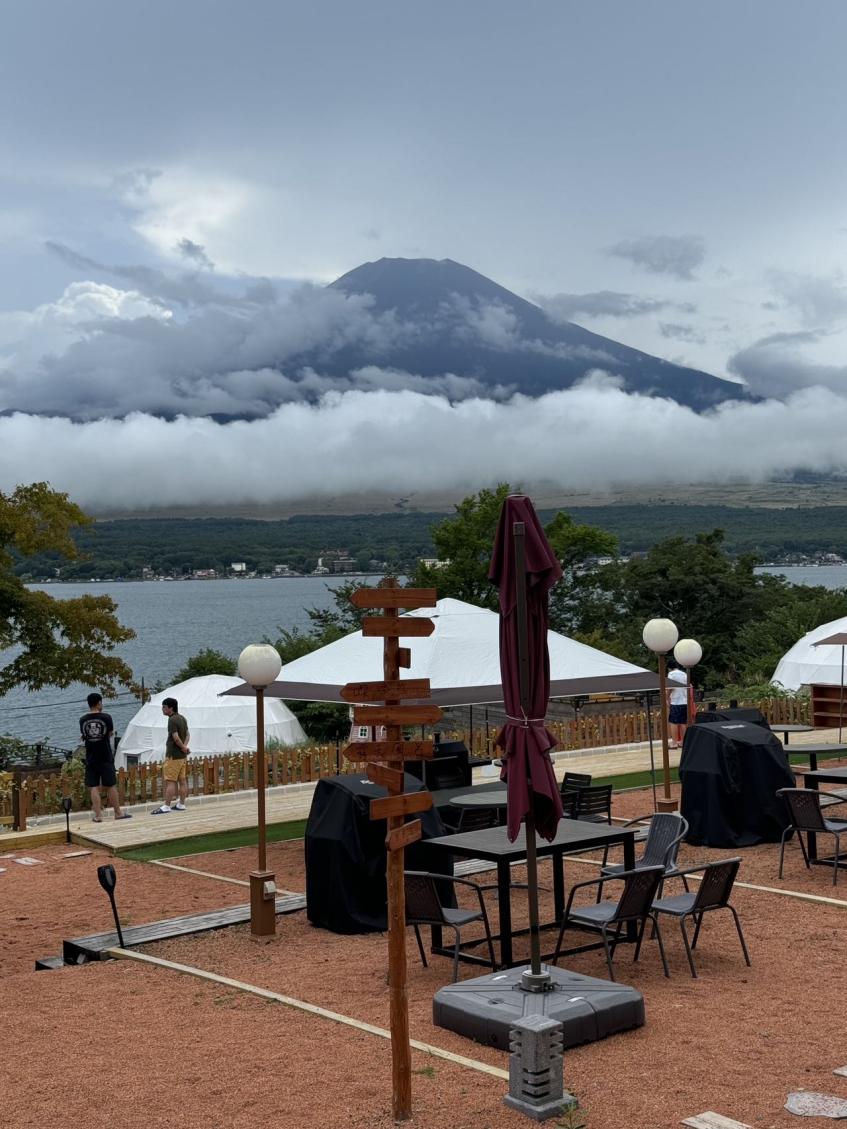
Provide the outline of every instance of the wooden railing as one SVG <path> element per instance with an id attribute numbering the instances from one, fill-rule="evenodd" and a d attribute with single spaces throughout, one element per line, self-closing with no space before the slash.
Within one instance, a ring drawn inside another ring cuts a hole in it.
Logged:
<path id="1" fill-rule="evenodd" d="M 71 795 L 75 812 L 90 807 L 89 789 L 85 788 L 80 764 L 74 772 L 55 770 L 23 777 L 17 797 L 12 773 L 0 773 L 0 824 L 9 823 L 16 808 L 19 814 L 22 800 L 28 821 L 60 812 L 62 795 Z M 574 719 L 548 722 L 548 727 L 558 740 L 558 748 L 564 750 L 639 743 L 648 740 L 648 720 L 645 710 L 632 713 L 586 714 Z M 341 772 L 361 772 L 361 766 L 340 756 L 335 744 L 309 747 L 289 747 L 268 752 L 268 786 L 310 782 Z M 187 766 L 189 795 L 208 795 L 241 791 L 257 787 L 253 752 L 188 758 Z M 160 763 L 149 763 L 118 770 L 118 792 L 123 805 L 154 803 L 162 798 L 162 772 Z M 759 708 L 772 723 L 808 723 L 809 705 L 808 699 L 770 699 L 742 704 Z M 489 730 L 475 730 L 472 736 L 465 731 L 441 732 L 444 739 L 464 739 L 474 757 L 495 757 L 496 728 Z M 659 740 L 659 716 L 654 710 L 650 719 L 654 739 Z"/>

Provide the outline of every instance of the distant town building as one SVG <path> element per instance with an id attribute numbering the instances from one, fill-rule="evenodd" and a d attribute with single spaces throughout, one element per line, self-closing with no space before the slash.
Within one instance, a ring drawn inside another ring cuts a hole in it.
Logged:
<path id="1" fill-rule="evenodd" d="M 246 574 L 247 570 L 247 565 L 243 562 L 233 562 L 230 566 L 230 570 L 235 573 L 240 574 Z"/>
<path id="2" fill-rule="evenodd" d="M 332 573 L 339 574 L 351 573 L 356 571 L 356 563 L 353 558 L 346 556 L 337 558 L 332 561 Z"/>
<path id="3" fill-rule="evenodd" d="M 426 567 L 436 569 L 445 567 L 450 563 L 449 560 L 440 560 L 436 558 L 420 558 L 420 564 Z"/>
<path id="4" fill-rule="evenodd" d="M 211 579 L 216 577 L 216 571 L 213 569 L 197 569 L 192 571 L 192 577 L 196 579 Z"/>

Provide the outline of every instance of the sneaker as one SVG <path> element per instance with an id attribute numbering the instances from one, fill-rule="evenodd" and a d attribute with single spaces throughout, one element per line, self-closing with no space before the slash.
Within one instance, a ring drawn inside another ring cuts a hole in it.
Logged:
<path id="1" fill-rule="evenodd" d="M 180 811 L 186 811 L 186 805 L 179 801 L 171 805 L 171 810 Z"/>
<path id="2" fill-rule="evenodd" d="M 115 819 L 119 820 L 123 820 L 128 818 L 132 818 L 132 813 L 124 812 L 119 815 L 115 815 Z"/>
<path id="3" fill-rule="evenodd" d="M 169 806 L 163 804 L 161 807 L 154 809 L 150 814 L 155 815 L 170 813 L 171 810 Z"/>
<path id="4" fill-rule="evenodd" d="M 102 822 L 102 817 L 98 817 L 94 815 L 92 815 L 92 821 L 95 822 Z"/>

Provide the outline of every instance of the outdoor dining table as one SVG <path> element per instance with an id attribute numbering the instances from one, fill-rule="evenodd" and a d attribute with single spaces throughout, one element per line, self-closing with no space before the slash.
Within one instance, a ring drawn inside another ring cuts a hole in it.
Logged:
<path id="1" fill-rule="evenodd" d="M 818 754 L 823 755 L 829 753 L 847 755 L 847 743 L 840 744 L 831 742 L 830 743 L 810 744 L 805 744 L 801 746 L 795 746 L 795 752 L 804 755 L 808 755 L 810 768 L 813 772 L 818 770 Z"/>
<path id="2" fill-rule="evenodd" d="M 847 786 L 847 767 L 834 767 L 810 771 L 803 774 L 804 787 L 819 790 L 820 783 L 836 783 Z M 814 864 L 832 866 L 833 856 L 824 857 L 818 856 L 815 833 L 807 832 L 807 838 L 809 862 Z M 847 858 L 838 861 L 838 866 L 847 868 Z M 839 746 L 826 746 L 826 748 L 839 748 Z M 847 746 L 840 746 L 846 750 Z"/>
<path id="3" fill-rule="evenodd" d="M 495 940 L 499 942 L 499 967 L 511 967 L 515 963 L 513 953 L 513 938 L 526 930 L 513 931 L 511 897 L 511 864 L 526 859 L 525 829 L 522 825 L 517 839 L 510 844 L 505 825 L 477 831 L 436 837 L 426 841 L 429 849 L 446 851 L 456 857 L 494 862 L 497 869 L 497 886 L 499 909 L 500 931 Z M 550 842 L 536 836 L 537 857 L 553 856 L 553 888 L 556 920 L 547 926 L 560 925 L 565 907 L 563 856 L 568 853 L 622 844 L 624 869 L 631 869 L 635 862 L 635 830 L 618 825 L 563 819 L 559 822 L 555 838 Z M 432 951 L 452 956 L 452 951 L 442 948 L 441 928 L 435 925 L 432 929 Z M 627 925 L 626 941 L 634 942 L 637 938 L 637 925 L 633 922 Z M 488 964 L 483 958 L 463 951 L 460 957 L 473 963 Z"/>
<path id="4" fill-rule="evenodd" d="M 770 727 L 773 732 L 783 734 L 783 744 L 789 746 L 789 735 L 793 733 L 804 733 L 813 731 L 815 727 L 810 725 L 797 723 L 786 724 L 780 723 L 771 723 Z M 802 750 L 797 751 L 805 751 L 807 746 L 803 746 Z"/>
<path id="5" fill-rule="evenodd" d="M 507 804 L 507 790 L 504 788 L 483 792 L 474 791 L 451 797 L 449 803 L 454 806 L 466 809 L 493 808 L 505 808 Z"/>

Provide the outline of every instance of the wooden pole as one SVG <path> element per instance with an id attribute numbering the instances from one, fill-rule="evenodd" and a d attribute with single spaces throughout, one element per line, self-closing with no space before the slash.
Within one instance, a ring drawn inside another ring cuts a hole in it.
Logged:
<path id="1" fill-rule="evenodd" d="M 409 1023 L 405 923 L 405 907 L 404 850 L 387 849 L 387 896 L 388 904 L 390 1021 L 392 1052 L 392 1076 L 393 1114 L 396 1121 L 410 1120 L 412 1114 L 411 1057 Z M 384 641 L 384 679 L 389 682 L 399 679 L 399 636 L 387 636 Z M 401 741 L 403 728 L 398 725 L 386 725 L 386 740 L 389 744 Z M 402 814 L 388 817 L 388 837 L 403 826 L 404 819 Z M 387 762 L 389 769 L 399 770 L 402 780 L 403 760 Z M 400 614 L 397 608 L 385 608 L 384 614 L 394 619 Z M 404 789 L 388 786 L 389 795 L 397 795 Z M 386 706 L 396 705 L 401 700 L 386 698 Z M 385 582 L 385 587 L 397 587 L 397 580 Z"/>
<path id="2" fill-rule="evenodd" d="M 666 658 L 664 653 L 658 653 L 658 661 L 660 712 L 664 789 L 664 797 L 658 801 L 657 810 L 662 811 L 671 811 L 676 810 L 676 803 L 671 794 L 671 782 L 669 756 L 668 731 L 668 715 L 666 669 Z"/>

